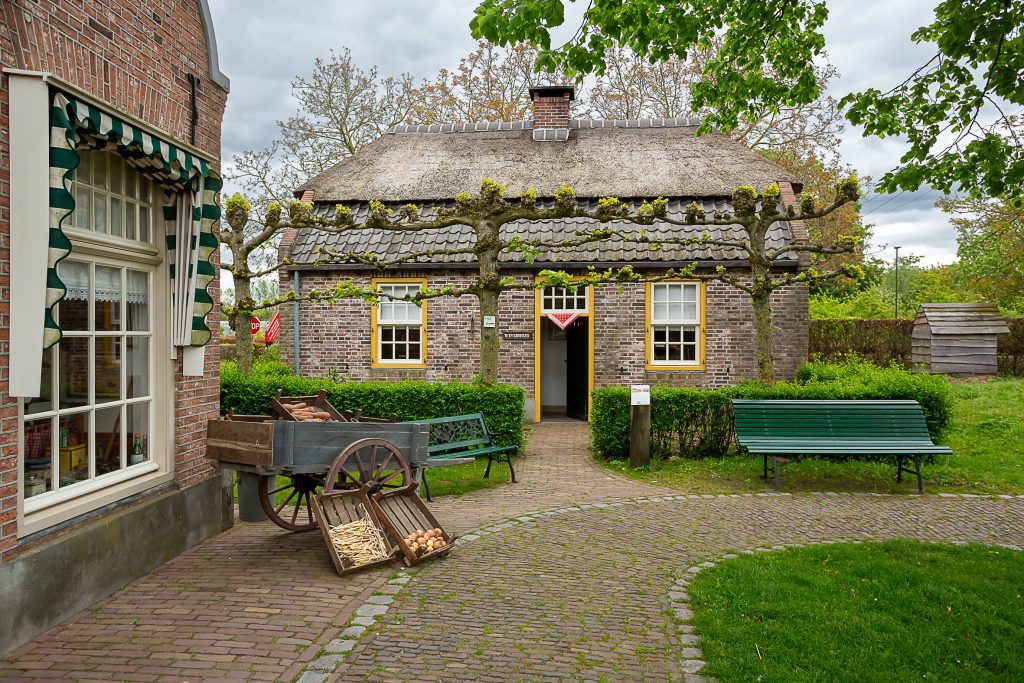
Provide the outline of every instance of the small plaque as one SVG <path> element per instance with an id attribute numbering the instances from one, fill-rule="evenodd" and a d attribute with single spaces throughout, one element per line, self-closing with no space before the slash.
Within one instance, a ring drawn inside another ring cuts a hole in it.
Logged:
<path id="1" fill-rule="evenodd" d="M 496 316 L 485 315 L 483 318 L 483 328 L 496 328 Z"/>
<path id="2" fill-rule="evenodd" d="M 631 405 L 636 406 L 641 406 L 650 405 L 650 385 L 631 385 Z"/>
<path id="3" fill-rule="evenodd" d="M 533 338 L 533 333 L 528 331 L 524 332 L 503 332 L 502 337 L 507 340 L 529 340 Z"/>

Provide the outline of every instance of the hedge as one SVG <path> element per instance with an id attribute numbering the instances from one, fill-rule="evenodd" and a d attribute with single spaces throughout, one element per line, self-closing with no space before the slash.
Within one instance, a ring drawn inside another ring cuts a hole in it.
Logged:
<path id="1" fill-rule="evenodd" d="M 946 380 L 940 376 L 913 373 L 897 367 L 880 368 L 855 357 L 841 362 L 814 362 L 803 365 L 795 382 L 780 382 L 770 386 L 754 382 L 713 390 L 706 390 L 657 386 L 651 389 L 651 453 L 653 458 L 682 457 L 693 458 L 725 454 L 736 449 L 735 434 L 730 400 L 734 398 L 756 399 L 853 400 L 916 400 L 921 404 L 932 439 L 938 439 L 948 427 L 952 412 L 953 399 Z M 608 459 L 622 459 L 629 456 L 629 391 L 623 387 L 594 389 L 591 428 L 592 445 L 599 456 Z"/>
<path id="2" fill-rule="evenodd" d="M 270 414 L 271 397 L 280 389 L 284 395 L 313 395 L 325 389 L 329 402 L 340 411 L 361 409 L 367 417 L 387 417 L 396 412 L 399 422 L 479 412 L 484 413 L 490 431 L 510 431 L 512 435 L 506 442 L 523 446 L 524 392 L 521 387 L 510 385 L 485 386 L 480 384 L 444 383 L 410 380 L 391 382 L 335 381 L 294 376 L 286 366 L 276 363 L 260 363 L 249 377 L 244 376 L 230 363 L 224 363 L 221 372 L 221 411 L 242 414 Z"/>
<path id="3" fill-rule="evenodd" d="M 894 362 L 904 367 L 911 367 L 911 337 L 913 326 L 913 319 L 819 319 L 810 321 L 810 331 L 809 348 L 811 356 L 837 360 L 851 352 L 880 366 L 887 366 Z M 1024 377 L 1024 317 L 1005 318 L 1011 333 L 999 337 L 997 350 L 999 374 Z"/>

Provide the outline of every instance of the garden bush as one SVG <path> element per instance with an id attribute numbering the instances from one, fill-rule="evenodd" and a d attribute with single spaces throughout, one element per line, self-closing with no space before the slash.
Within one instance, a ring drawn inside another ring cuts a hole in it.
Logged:
<path id="1" fill-rule="evenodd" d="M 327 400 L 340 411 L 361 409 L 367 417 L 388 417 L 394 412 L 401 422 L 479 412 L 484 413 L 490 431 L 511 431 L 510 443 L 523 444 L 524 390 L 519 386 L 428 382 L 419 380 L 406 380 L 394 382 L 335 381 L 297 376 L 291 373 L 288 367 L 276 361 L 254 363 L 253 373 L 248 377 L 239 372 L 233 363 L 223 362 L 221 372 L 221 411 L 242 414 L 269 414 L 272 398 L 279 388 L 284 395 L 313 395 L 325 389 Z"/>
<path id="2" fill-rule="evenodd" d="M 953 396 L 944 377 L 920 373 L 916 374 L 895 366 L 879 367 L 855 356 L 849 356 L 838 362 L 819 361 L 803 364 L 794 382 L 778 382 L 770 386 L 755 382 L 713 390 L 707 390 L 654 386 L 651 395 L 651 454 L 655 459 L 675 456 L 691 458 L 728 453 L 736 448 L 731 399 L 846 400 L 916 400 L 921 404 L 931 437 L 937 440 L 948 427 L 953 407 Z M 594 389 L 591 428 L 592 445 L 600 456 L 607 459 L 628 458 L 630 408 L 629 391 L 623 387 Z"/>

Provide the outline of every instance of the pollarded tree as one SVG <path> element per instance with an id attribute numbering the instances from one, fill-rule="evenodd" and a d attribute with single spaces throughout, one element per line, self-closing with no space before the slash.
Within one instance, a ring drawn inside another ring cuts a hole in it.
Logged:
<path id="1" fill-rule="evenodd" d="M 475 278 L 468 286 L 427 289 L 399 299 L 418 302 L 439 297 L 476 296 L 481 316 L 499 317 L 498 299 L 503 291 L 559 286 L 570 287 L 664 280 L 682 276 L 705 280 L 720 280 L 747 293 L 754 309 L 758 373 L 762 381 L 774 382 L 771 293 L 796 283 L 811 284 L 843 275 L 856 277 L 861 269 L 854 264 L 827 271 L 780 272 L 775 262 L 799 253 L 841 253 L 855 250 L 858 238 L 850 234 L 833 245 L 811 244 L 795 240 L 773 245 L 767 236 L 772 225 L 780 221 L 804 221 L 822 218 L 859 199 L 858 181 L 852 177 L 837 183 L 833 196 L 824 201 L 808 192 L 801 195 L 796 205 L 782 206 L 779 187 L 774 183 L 759 193 L 752 187 L 737 187 L 732 196 L 733 212 L 708 215 L 695 202 L 687 206 L 683 218 L 667 215 L 667 200 L 661 198 L 630 205 L 610 196 L 600 199 L 595 209 L 581 209 L 573 189 L 562 185 L 550 207 L 540 206 L 532 189 L 513 201 L 505 196 L 505 187 L 491 179 L 483 180 L 478 194 L 459 193 L 453 207 L 436 209 L 425 216 L 419 207 L 409 203 L 394 213 L 377 200 L 370 203 L 370 214 L 364 223 L 354 224 L 350 210 L 339 204 L 331 218 L 315 215 L 307 204 L 294 203 L 286 222 L 277 211 L 271 211 L 265 232 L 291 227 L 340 233 L 355 230 L 422 231 L 443 230 L 459 224 L 473 229 L 473 242 L 453 248 L 423 250 L 388 259 L 371 252 L 322 250 L 321 262 L 359 263 L 378 269 L 413 265 L 419 261 L 441 256 L 471 255 L 479 266 Z M 576 275 L 560 271 L 542 271 L 538 282 L 521 283 L 501 273 L 501 254 L 522 251 L 529 261 L 541 252 L 566 250 L 613 239 L 657 249 L 669 245 L 738 249 L 750 263 L 750 278 L 740 277 L 720 267 L 712 272 L 697 272 L 695 265 L 650 276 L 641 275 L 628 266 Z M 595 221 L 595 227 L 555 241 L 502 237 L 501 226 L 517 221 L 536 221 L 581 216 Z M 500 327 L 481 327 L 480 377 L 486 384 L 497 381 Z M 358 297 L 375 303 L 385 292 L 347 280 L 339 281 L 330 291 L 306 293 L 304 299 L 323 300 Z M 249 220 L 240 202 L 234 202 L 236 213 L 229 213 L 228 221 Z M 731 239 L 715 238 L 704 228 L 730 228 Z M 299 294 L 292 292 L 267 305 L 293 301 Z"/>

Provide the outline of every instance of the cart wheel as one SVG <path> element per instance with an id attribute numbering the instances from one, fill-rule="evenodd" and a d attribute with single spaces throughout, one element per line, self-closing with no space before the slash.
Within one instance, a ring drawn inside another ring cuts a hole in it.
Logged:
<path id="1" fill-rule="evenodd" d="M 278 526 L 289 531 L 298 532 L 314 530 L 318 526 L 312 510 L 312 498 L 324 485 L 324 478 L 320 475 L 298 474 L 296 475 L 270 475 L 261 477 L 258 488 L 260 505 L 268 518 Z M 280 481 L 287 478 L 287 482 Z"/>
<path id="2" fill-rule="evenodd" d="M 327 484 L 324 490 L 330 492 L 337 488 L 358 488 L 363 484 L 378 483 L 383 486 L 393 487 L 412 483 L 411 471 L 405 457 L 395 445 L 383 439 L 375 438 L 368 438 L 354 442 L 340 452 L 326 478 Z"/>

